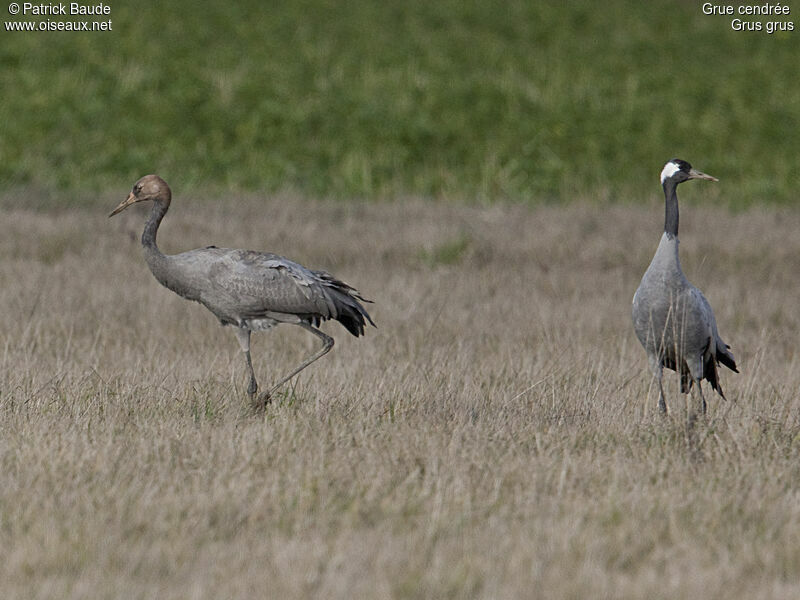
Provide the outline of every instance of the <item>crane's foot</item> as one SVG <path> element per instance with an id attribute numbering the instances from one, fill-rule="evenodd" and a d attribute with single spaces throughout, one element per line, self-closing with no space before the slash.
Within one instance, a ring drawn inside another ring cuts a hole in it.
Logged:
<path id="1" fill-rule="evenodd" d="M 659 397 L 658 407 L 660 414 L 665 416 L 669 413 L 668 412 L 667 406 L 663 397 Z"/>
<path id="2" fill-rule="evenodd" d="M 248 395 L 252 398 L 256 395 L 258 388 L 255 378 L 251 377 L 249 383 L 247 390 Z"/>
<path id="3" fill-rule="evenodd" d="M 267 392 L 258 395 L 257 397 L 251 397 L 251 406 L 255 412 L 263 412 L 268 405 L 272 403 L 272 396 Z"/>

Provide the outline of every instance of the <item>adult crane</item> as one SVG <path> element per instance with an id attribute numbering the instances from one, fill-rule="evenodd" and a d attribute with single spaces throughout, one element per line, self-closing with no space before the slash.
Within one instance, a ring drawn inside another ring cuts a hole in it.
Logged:
<path id="1" fill-rule="evenodd" d="M 326 272 L 311 270 L 281 256 L 247 250 L 221 248 L 210 246 L 173 255 L 163 255 L 156 243 L 157 231 L 170 206 L 172 190 L 160 176 L 152 174 L 143 177 L 135 183 L 129 195 L 108 216 L 116 215 L 135 203 L 152 201 L 152 207 L 141 238 L 146 262 L 152 273 L 161 284 L 184 298 L 201 303 L 217 317 L 223 326 L 232 325 L 245 358 L 249 376 L 248 393 L 253 400 L 258 390 L 250 353 L 250 332 L 267 330 L 281 323 L 296 324 L 322 340 L 322 347 L 259 398 L 268 403 L 273 392 L 309 365 L 327 353 L 334 346 L 334 339 L 317 328 L 322 320 L 336 319 L 355 337 L 363 335 L 366 323 L 375 324 L 359 301 L 367 302 L 357 290 Z"/>
<path id="2" fill-rule="evenodd" d="M 662 382 L 663 367 L 680 372 L 681 393 L 689 393 L 695 383 L 700 398 L 702 413 L 706 413 L 706 402 L 701 389 L 701 382 L 704 378 L 724 398 L 716 366 L 720 363 L 738 373 L 733 354 L 719 335 L 715 318 L 709 303 L 701 291 L 689 282 L 681 269 L 678 250 L 679 243 L 678 236 L 679 214 L 676 188 L 681 183 L 692 179 L 719 180 L 693 168 L 687 161 L 675 158 L 666 163 L 661 173 L 661 181 L 665 197 L 665 220 L 664 231 L 654 256 L 633 298 L 632 315 L 635 332 L 646 351 L 650 367 L 659 384 L 659 409 L 666 414 L 667 408 Z"/>

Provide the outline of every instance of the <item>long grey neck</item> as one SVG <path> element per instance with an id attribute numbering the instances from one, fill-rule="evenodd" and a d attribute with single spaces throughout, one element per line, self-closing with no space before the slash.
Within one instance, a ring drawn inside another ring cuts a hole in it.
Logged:
<path id="1" fill-rule="evenodd" d="M 170 205 L 158 200 L 154 202 L 143 232 L 141 240 L 144 250 L 146 260 L 152 272 L 159 278 L 158 271 L 162 270 L 167 258 L 159 249 L 156 243 L 156 237 L 158 228 Z"/>
<path id="2" fill-rule="evenodd" d="M 161 201 L 155 201 L 151 210 L 142 235 L 141 242 L 146 249 L 160 253 L 156 243 L 156 237 L 159 226 L 169 207 Z"/>
<path id="3" fill-rule="evenodd" d="M 679 218 L 678 200 L 676 190 L 678 184 L 668 178 L 663 185 L 665 197 L 665 223 L 664 230 L 667 235 L 671 238 L 678 236 Z"/>
<path id="4" fill-rule="evenodd" d="M 152 209 L 145 225 L 141 240 L 143 246 L 145 259 L 151 272 L 161 284 L 187 298 L 186 288 L 182 285 L 180 270 L 175 263 L 174 257 L 163 254 L 156 245 L 156 237 L 158 228 L 169 207 L 170 200 L 168 195 L 165 200 L 154 200 Z"/>

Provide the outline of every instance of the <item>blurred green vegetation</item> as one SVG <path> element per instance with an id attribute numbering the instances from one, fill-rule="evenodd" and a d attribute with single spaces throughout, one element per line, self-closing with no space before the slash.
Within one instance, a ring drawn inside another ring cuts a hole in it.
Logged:
<path id="1" fill-rule="evenodd" d="M 31 188 L 83 203 L 94 192 L 126 189 L 146 172 L 158 172 L 183 194 L 202 188 L 207 193 L 288 189 L 311 195 L 374 199 L 417 195 L 471 201 L 559 201 L 578 196 L 626 200 L 659 193 L 658 174 L 665 160 L 679 155 L 728 184 L 713 188 L 734 205 L 794 200 L 800 177 L 800 78 L 796 77 L 800 31 L 769 34 L 732 31 L 728 17 L 702 15 L 700 3 L 679 1 L 654 4 L 633 1 L 542 3 L 528 1 L 418 0 L 375 2 L 367 0 L 214 3 L 179 0 L 163 5 L 112 4 L 113 32 L 1 32 L 0 37 L 0 189 Z"/>

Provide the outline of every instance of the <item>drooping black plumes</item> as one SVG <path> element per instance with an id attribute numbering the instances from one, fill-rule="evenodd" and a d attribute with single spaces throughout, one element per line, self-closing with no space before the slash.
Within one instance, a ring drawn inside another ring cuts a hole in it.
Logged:
<path id="1" fill-rule="evenodd" d="M 314 271 L 314 273 L 326 287 L 332 298 L 336 309 L 336 314 L 333 318 L 338 321 L 355 337 L 363 335 L 367 320 L 373 327 L 375 324 L 366 310 L 359 301 L 369 303 L 372 302 L 364 298 L 352 287 L 344 282 L 335 278 L 325 271 Z"/>

